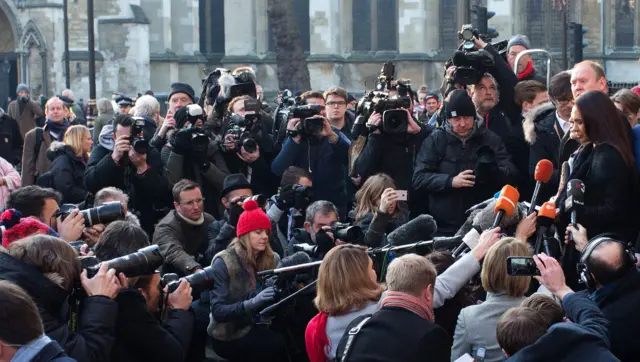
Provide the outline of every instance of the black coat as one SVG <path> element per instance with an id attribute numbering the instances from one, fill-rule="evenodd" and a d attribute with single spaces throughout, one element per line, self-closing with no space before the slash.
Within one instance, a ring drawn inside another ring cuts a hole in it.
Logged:
<path id="1" fill-rule="evenodd" d="M 42 348 L 31 360 L 33 362 L 76 362 L 76 360 L 69 357 L 61 347 L 56 341 L 51 341 Z"/>
<path id="2" fill-rule="evenodd" d="M 0 118 L 0 156 L 13 165 L 17 165 L 20 163 L 22 156 L 23 138 L 20 132 L 20 129 L 16 120 L 4 112 Z"/>
<path id="3" fill-rule="evenodd" d="M 48 155 L 52 162 L 50 170 L 52 176 L 53 188 L 62 194 L 62 203 L 78 204 L 85 201 L 88 192 L 86 189 L 83 181 L 86 168 L 85 160 L 75 154 L 71 147 L 61 142 L 53 142 L 50 147 Z"/>
<path id="4" fill-rule="evenodd" d="M 105 362 L 109 360 L 109 355 L 115 340 L 115 323 L 118 311 L 117 302 L 102 296 L 89 297 L 84 300 L 84 306 L 78 317 L 78 332 L 72 332 L 68 325 L 69 317 L 68 292 L 52 282 L 33 267 L 17 260 L 4 253 L 0 253 L 0 280 L 11 281 L 25 290 L 35 302 L 42 320 L 46 335 L 60 344 L 68 355 L 79 362 Z"/>
<path id="5" fill-rule="evenodd" d="M 544 75 L 539 74 L 535 68 L 533 68 L 532 73 L 527 76 L 520 79 L 519 78 L 519 82 L 530 80 L 531 80 L 537 81 L 545 85 L 547 85 L 547 80 L 546 75 L 542 76 Z"/>
<path id="6" fill-rule="evenodd" d="M 116 342 L 112 351 L 110 361 L 117 362 L 141 361 L 174 362 L 184 361 L 188 351 L 193 330 L 194 317 L 191 312 L 180 309 L 170 309 L 167 320 L 164 325 L 159 322 L 154 315 L 148 311 L 146 301 L 140 292 L 134 289 L 128 289 L 120 292 L 116 299 L 119 309 L 116 325 Z"/>
<path id="7" fill-rule="evenodd" d="M 601 298 L 597 298 L 597 303 L 603 313 L 609 322 L 609 335 L 611 343 L 611 351 L 622 361 L 626 362 L 637 361 L 640 354 L 640 345 L 638 341 L 640 334 L 637 327 L 640 323 L 640 313 L 638 313 L 638 306 L 640 306 L 640 272 L 635 267 L 618 281 L 613 283 L 612 288 L 608 295 Z M 586 296 L 588 291 L 581 292 Z"/>
<path id="8" fill-rule="evenodd" d="M 450 362 L 451 346 L 450 338 L 443 328 L 432 322 L 424 319 L 413 312 L 399 307 L 383 307 L 368 320 L 358 334 L 350 348 L 348 362 L 357 362 L 361 361 L 372 362 L 394 361 L 413 362 L 411 361 Z"/>
<path id="9" fill-rule="evenodd" d="M 130 164 L 125 166 L 115 163 L 111 156 L 112 152 L 100 144 L 93 149 L 88 162 L 84 177 L 85 186 L 89 192 L 96 193 L 103 188 L 109 186 L 117 187 L 129 195 L 129 208 L 138 212 L 141 225 L 148 235 L 153 235 L 153 226 L 163 215 L 158 215 L 156 211 L 169 205 L 171 198 L 169 185 L 167 180 L 163 175 L 163 167 L 160 155 L 156 149 L 150 147 L 147 157 L 148 170 L 143 175 L 137 175 L 136 169 Z"/>
<path id="10" fill-rule="evenodd" d="M 416 191 L 426 191 L 429 195 L 429 208 L 438 225 L 438 235 L 452 235 L 465 223 L 465 211 L 471 206 L 489 198 L 505 184 L 509 183 L 517 177 L 517 171 L 511 159 L 499 137 L 495 133 L 485 128 L 481 127 L 476 129 L 469 139 L 464 142 L 458 137 L 443 128 L 436 129 L 423 144 L 418 155 L 413 178 L 413 186 Z M 453 178 L 465 170 L 474 169 L 478 160 L 476 153 L 479 147 L 487 144 L 494 151 L 497 167 L 492 168 L 491 179 L 484 184 L 477 182 L 475 187 L 456 189 L 452 187 Z"/>

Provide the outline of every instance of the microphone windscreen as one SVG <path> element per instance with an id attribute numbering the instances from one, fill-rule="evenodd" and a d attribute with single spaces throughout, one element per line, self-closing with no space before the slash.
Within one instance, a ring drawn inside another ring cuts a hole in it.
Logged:
<path id="1" fill-rule="evenodd" d="M 509 185 L 505 185 L 502 190 L 498 199 L 493 212 L 497 214 L 501 210 L 505 212 L 505 215 L 509 216 L 513 215 L 514 212 L 519 199 L 519 192 L 513 186 Z"/>
<path id="2" fill-rule="evenodd" d="M 284 258 L 278 263 L 277 268 L 281 268 L 293 266 L 312 262 L 311 257 L 307 253 L 299 251 L 289 256 Z"/>
<path id="3" fill-rule="evenodd" d="M 541 217 L 546 217 L 551 219 L 555 219 L 556 217 L 556 210 L 555 203 L 551 202 L 545 202 L 540 208 L 538 216 Z"/>
<path id="4" fill-rule="evenodd" d="M 400 246 L 422 241 L 432 240 L 437 231 L 437 224 L 431 215 L 423 214 L 397 228 L 397 229 L 387 235 L 387 241 L 393 246 Z"/>
<path id="5" fill-rule="evenodd" d="M 473 218 L 472 224 L 483 232 L 492 226 L 495 219 L 495 212 L 497 200 L 492 201 L 486 208 L 477 213 Z M 524 214 L 526 216 L 527 209 L 525 203 L 518 203 L 514 211 L 511 215 L 505 214 L 500 223 L 500 226 L 502 230 L 517 224 L 522 218 Z M 468 230 L 464 233 L 468 232 Z"/>
<path id="6" fill-rule="evenodd" d="M 575 202 L 576 200 L 581 201 L 584 199 L 585 187 L 584 183 L 581 180 L 577 179 L 573 179 L 568 182 L 567 187 L 567 195 L 568 197 L 572 197 Z M 614 187 L 616 186 L 611 186 Z"/>
<path id="7" fill-rule="evenodd" d="M 553 163 L 546 159 L 542 159 L 537 163 L 534 175 L 534 180 L 544 182 L 542 183 L 547 183 L 551 177 L 554 169 Z"/>

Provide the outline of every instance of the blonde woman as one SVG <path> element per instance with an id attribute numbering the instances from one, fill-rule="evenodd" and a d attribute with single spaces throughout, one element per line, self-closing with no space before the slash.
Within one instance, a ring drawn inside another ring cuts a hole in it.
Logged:
<path id="1" fill-rule="evenodd" d="M 497 323 L 503 313 L 511 308 L 519 306 L 525 300 L 524 295 L 529 286 L 532 277 L 516 276 L 508 276 L 507 271 L 507 258 L 511 256 L 529 256 L 529 251 L 527 245 L 515 238 L 502 238 L 490 248 L 485 256 L 481 273 L 482 286 L 487 292 L 486 300 L 482 304 L 470 306 L 462 309 L 458 317 L 451 354 L 451 362 L 468 353 L 473 356 L 478 348 L 482 347 L 486 348 L 485 362 L 498 362 L 504 359 L 503 353 L 497 341 L 496 332 Z"/>
<path id="2" fill-rule="evenodd" d="M 336 350 L 339 342 L 350 322 L 360 316 L 375 313 L 380 307 L 380 300 L 384 289 L 377 282 L 377 276 L 371 259 L 368 255 L 365 248 L 353 245 L 339 245 L 330 250 L 324 258 L 319 270 L 315 304 L 319 312 L 308 324 L 305 334 L 305 341 L 307 352 L 311 362 L 323 362 L 335 359 Z"/>
<path id="3" fill-rule="evenodd" d="M 217 254 L 212 261 L 214 286 L 210 294 L 211 310 L 210 323 L 207 330 L 208 334 L 213 337 L 212 344 L 214 352 L 221 357 L 234 361 L 281 361 L 286 360 L 284 337 L 278 333 L 270 330 L 264 324 L 254 324 L 256 314 L 275 301 L 275 287 L 265 287 L 256 276 L 258 272 L 275 268 L 279 258 L 273 251 L 269 243 L 269 235 L 271 231 L 271 221 L 254 200 L 247 200 L 243 205 L 244 211 L 239 218 L 236 229 L 236 236 L 227 249 Z"/>
<path id="4" fill-rule="evenodd" d="M 85 187 L 83 181 L 86 165 L 93 143 L 90 131 L 86 126 L 76 125 L 68 128 L 64 135 L 63 142 L 52 142 L 48 155 L 53 161 L 51 166 L 49 179 L 51 184 L 42 186 L 50 186 L 61 193 L 63 203 L 67 203 L 78 204 L 84 201 L 88 192 Z"/>
<path id="5" fill-rule="evenodd" d="M 407 217 L 406 208 L 402 201 L 398 201 L 398 195 L 394 181 L 391 177 L 383 173 L 379 173 L 368 178 L 360 190 L 356 193 L 355 224 L 361 227 L 365 235 L 365 245 L 372 247 L 379 247 L 383 242 L 385 235 L 391 232 L 407 221 Z"/>

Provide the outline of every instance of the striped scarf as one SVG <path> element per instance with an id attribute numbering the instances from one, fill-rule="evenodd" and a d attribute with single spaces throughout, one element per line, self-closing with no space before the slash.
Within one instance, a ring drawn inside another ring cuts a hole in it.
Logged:
<path id="1" fill-rule="evenodd" d="M 408 294 L 400 292 L 387 291 L 382 303 L 382 307 L 398 307 L 406 309 L 429 321 L 434 321 L 433 310 L 420 299 Z"/>

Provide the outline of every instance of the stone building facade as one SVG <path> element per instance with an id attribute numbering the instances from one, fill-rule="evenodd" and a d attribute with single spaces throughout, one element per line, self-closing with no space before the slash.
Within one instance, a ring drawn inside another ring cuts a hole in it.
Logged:
<path id="1" fill-rule="evenodd" d="M 98 97 L 111 95 L 117 91 L 132 95 L 150 89 L 158 93 L 166 93 L 171 83 L 180 80 L 198 88 L 206 70 L 220 66 L 231 68 L 240 65 L 252 65 L 266 92 L 278 90 L 274 44 L 267 14 L 267 0 L 94 0 L 96 63 L 95 70 L 88 69 L 87 0 L 67 0 L 69 12 L 70 74 L 71 87 L 79 98 L 87 99 L 89 94 L 89 71 L 95 71 Z M 500 31 L 500 40 L 518 33 L 528 34 L 534 46 L 550 49 L 558 60 L 561 50 L 561 15 L 553 6 L 553 0 L 291 0 L 314 90 L 338 84 L 355 93 L 371 87 L 383 61 L 394 60 L 399 77 L 411 78 L 414 84 L 425 84 L 436 90 L 442 80 L 443 66 L 457 45 L 457 31 L 467 16 L 466 3 L 485 5 L 497 14 L 489 23 Z M 64 64 L 63 0 L 0 0 L 0 107 L 6 97 L 13 97 L 18 82 L 29 83 L 33 96 L 56 94 L 65 87 Z M 590 29 L 585 36 L 589 43 L 584 57 L 604 63 L 611 81 L 640 81 L 640 67 L 637 62 L 640 52 L 640 3 L 626 0 L 569 0 L 568 20 L 584 23 Z"/>

